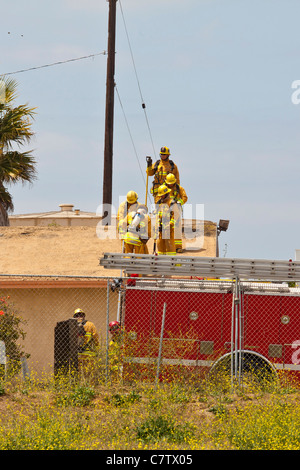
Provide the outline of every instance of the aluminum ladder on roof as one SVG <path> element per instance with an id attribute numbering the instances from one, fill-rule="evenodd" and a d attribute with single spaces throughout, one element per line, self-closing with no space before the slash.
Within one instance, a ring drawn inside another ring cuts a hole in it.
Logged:
<path id="1" fill-rule="evenodd" d="M 246 279 L 275 280 L 283 281 L 300 280 L 300 261 L 270 260 L 259 259 L 255 260 L 249 259 L 197 257 L 174 256 L 160 255 L 152 255 L 112 253 L 105 253 L 98 263 L 106 269 L 121 269 L 126 275 L 134 274 L 145 274 L 155 276 L 163 275 L 188 276 L 195 276 L 215 278 L 224 277 Z"/>

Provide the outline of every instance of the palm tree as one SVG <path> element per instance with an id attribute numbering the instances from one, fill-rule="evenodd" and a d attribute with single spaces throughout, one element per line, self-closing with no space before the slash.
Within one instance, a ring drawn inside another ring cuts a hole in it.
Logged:
<path id="1" fill-rule="evenodd" d="M 31 151 L 20 152 L 20 148 L 24 145 L 29 143 L 34 134 L 31 128 L 33 119 L 35 112 L 35 108 L 31 108 L 25 105 L 14 106 L 14 102 L 17 96 L 17 82 L 13 79 L 2 76 L 0 79 L 0 226 L 9 226 L 8 213 L 13 211 L 14 206 L 11 195 L 6 186 L 19 182 L 32 182 L 36 177 L 36 162 Z"/>

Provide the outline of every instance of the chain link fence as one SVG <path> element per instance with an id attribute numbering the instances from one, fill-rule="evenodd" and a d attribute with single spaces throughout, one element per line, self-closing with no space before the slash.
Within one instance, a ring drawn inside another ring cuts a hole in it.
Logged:
<path id="1" fill-rule="evenodd" d="M 187 380 L 191 375 L 197 379 L 206 374 L 218 376 L 224 369 L 231 379 L 241 383 L 250 372 L 259 377 L 277 377 L 280 370 L 300 374 L 300 289 L 296 286 L 292 287 L 286 282 L 259 282 L 255 281 L 160 278 L 137 277 L 125 278 L 98 277 L 91 279 L 77 277 L 69 279 L 32 277 L 22 279 L 6 276 L 0 279 L 0 364 L 3 374 L 8 374 L 10 366 L 16 362 L 25 378 L 33 374 L 65 372 L 71 367 L 97 380 L 143 380 L 156 381 L 166 379 Z M 90 349 L 87 354 L 80 354 L 78 325 L 72 316 L 78 307 L 85 312 L 87 321 L 95 325 L 98 341 L 94 350 Z M 116 320 L 121 326 L 110 332 L 110 324 Z"/>

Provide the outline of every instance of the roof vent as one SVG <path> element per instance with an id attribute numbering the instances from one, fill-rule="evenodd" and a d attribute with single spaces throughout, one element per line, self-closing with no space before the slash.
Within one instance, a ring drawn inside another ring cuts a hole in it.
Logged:
<path id="1" fill-rule="evenodd" d="M 74 206 L 73 204 L 60 204 L 59 206 L 61 209 L 61 211 L 72 211 Z"/>

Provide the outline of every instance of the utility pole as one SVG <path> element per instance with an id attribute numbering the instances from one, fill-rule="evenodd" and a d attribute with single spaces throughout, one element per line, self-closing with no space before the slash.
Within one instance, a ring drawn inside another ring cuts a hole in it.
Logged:
<path id="1" fill-rule="evenodd" d="M 108 33 L 108 46 L 107 71 L 106 94 L 105 132 L 104 157 L 103 182 L 103 207 L 104 205 L 103 222 L 104 225 L 111 225 L 112 188 L 113 160 L 113 137 L 114 115 L 114 91 L 115 83 L 114 79 L 115 69 L 115 42 L 116 20 L 116 4 L 117 0 L 107 0 L 109 4 Z"/>

